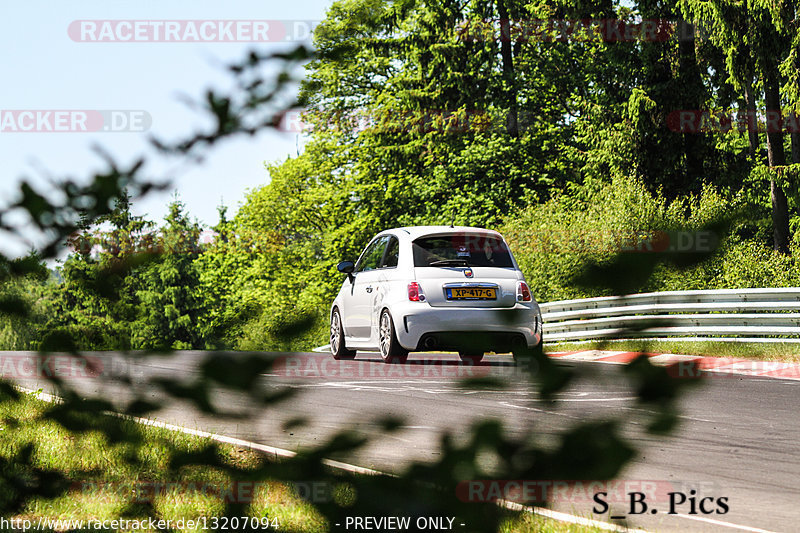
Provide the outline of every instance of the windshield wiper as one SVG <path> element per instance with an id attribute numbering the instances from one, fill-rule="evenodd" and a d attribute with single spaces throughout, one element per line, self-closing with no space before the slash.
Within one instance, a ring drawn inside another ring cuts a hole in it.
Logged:
<path id="1" fill-rule="evenodd" d="M 449 259 L 445 260 L 434 261 L 428 265 L 434 267 L 459 266 L 468 266 L 468 261 L 464 259 Z"/>

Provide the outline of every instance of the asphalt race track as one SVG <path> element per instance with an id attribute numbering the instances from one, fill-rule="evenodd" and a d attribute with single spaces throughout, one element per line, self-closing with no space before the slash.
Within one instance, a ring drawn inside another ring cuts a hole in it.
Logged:
<path id="1" fill-rule="evenodd" d="M 728 375 L 703 380 L 702 385 L 685 393 L 681 400 L 679 429 L 666 439 L 647 436 L 641 428 L 645 418 L 619 366 L 576 362 L 560 363 L 576 368 L 582 377 L 561 395 L 555 404 L 538 400 L 523 376 L 515 370 L 510 356 L 487 356 L 479 366 L 463 366 L 455 354 L 411 354 L 407 365 L 384 365 L 376 354 L 360 353 L 355 361 L 338 363 L 325 353 L 284 354 L 270 376 L 261 377 L 271 387 L 290 387 L 300 394 L 268 411 L 252 407 L 240 395 L 220 390 L 213 401 L 220 410 L 249 410 L 248 419 L 206 415 L 178 402 L 172 402 L 155 416 L 162 421 L 292 450 L 321 441 L 341 429 L 354 429 L 375 439 L 355 456 L 337 459 L 389 472 L 412 460 L 434 460 L 440 436 L 447 431 L 458 437 L 475 421 L 488 418 L 500 419 L 513 434 L 529 434 L 544 443 L 553 442 L 559 432 L 581 421 L 602 418 L 626 421 L 626 435 L 639 447 L 639 454 L 618 479 L 633 491 L 653 489 L 662 496 L 651 502 L 647 513 L 627 516 L 627 525 L 657 531 L 796 531 L 800 509 L 800 381 Z M 119 354 L 93 354 L 104 367 L 103 375 L 126 376 L 139 384 L 156 375 L 190 381 L 197 376 L 197 364 L 206 355 L 202 352 L 180 352 L 173 355 L 130 360 Z M 680 515 L 669 515 L 665 490 L 696 491 L 697 497 L 727 498 L 728 513 L 689 516 L 689 503 L 679 507 Z M 75 371 L 64 379 L 85 394 L 125 399 L 124 386 Z M 572 492 L 557 497 L 553 509 L 587 516 L 595 503 Z M 506 380 L 506 388 L 464 389 L 459 383 L 463 376 L 495 376 Z M 600 521 L 628 513 L 628 499 L 614 496 L 611 489 L 608 513 L 593 516 Z M 388 415 L 403 418 L 402 431 L 382 435 L 375 420 Z M 15 381 L 29 388 L 51 390 L 46 379 L 17 375 Z M 8 360 L 20 360 L 31 355 L 21 352 L 2 352 L 4 375 L 9 376 Z M 284 422 L 300 417 L 308 419 L 309 426 L 284 429 Z M 233 353 L 229 357 L 243 357 L 247 354 Z"/>

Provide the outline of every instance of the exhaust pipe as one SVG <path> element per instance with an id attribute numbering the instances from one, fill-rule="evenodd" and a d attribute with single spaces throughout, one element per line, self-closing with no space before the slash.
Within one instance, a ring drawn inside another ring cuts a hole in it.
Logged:
<path id="1" fill-rule="evenodd" d="M 424 343 L 424 347 L 427 349 L 433 349 L 437 347 L 438 345 L 438 341 L 436 337 L 430 336 L 425 339 Z"/>

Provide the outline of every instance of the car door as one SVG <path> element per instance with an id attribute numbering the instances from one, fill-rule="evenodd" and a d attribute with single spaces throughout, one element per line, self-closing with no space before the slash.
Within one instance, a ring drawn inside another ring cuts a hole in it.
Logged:
<path id="1" fill-rule="evenodd" d="M 379 314 L 384 305 L 384 300 L 391 288 L 391 284 L 397 279 L 397 268 L 399 260 L 399 241 L 397 237 L 389 234 L 384 253 L 378 267 L 378 271 L 377 283 L 373 285 L 374 289 L 373 294 L 375 295 L 371 302 L 370 317 L 371 317 L 370 338 L 377 344 L 379 337 L 378 333 L 379 325 Z"/>
<path id="2" fill-rule="evenodd" d="M 366 340 L 370 338 L 373 319 L 372 310 L 379 294 L 378 289 L 380 272 L 379 268 L 390 236 L 380 236 L 373 240 L 367 247 L 357 262 L 354 273 L 354 280 L 351 286 L 350 293 L 346 295 L 345 309 L 346 309 L 345 327 L 348 337 L 352 337 L 358 340 Z"/>

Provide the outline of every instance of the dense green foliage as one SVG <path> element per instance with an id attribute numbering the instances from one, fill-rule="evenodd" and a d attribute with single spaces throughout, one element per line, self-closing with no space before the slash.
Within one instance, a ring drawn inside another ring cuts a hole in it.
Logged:
<path id="1" fill-rule="evenodd" d="M 316 35 L 317 53 L 300 94 L 315 128 L 302 155 L 267 167 L 270 182 L 252 191 L 231 221 L 222 212 L 213 244 L 199 245 L 199 229 L 176 200 L 162 226 L 130 215 L 128 191 L 136 198 L 154 186 L 141 178 L 142 161 L 121 169 L 108 158 L 108 169 L 83 186 L 65 179 L 56 204 L 23 182 L 17 205 L 49 239 L 39 253 L 50 260 L 69 234 L 72 253 L 49 279 L 35 257 L 12 261 L 0 256 L 0 334 L 7 347 L 41 348 L 43 352 L 106 348 L 156 349 L 217 347 L 284 349 L 322 342 L 329 301 L 341 278 L 334 271 L 337 260 L 355 257 L 373 233 L 391 225 L 450 223 L 491 226 L 506 232 L 540 300 L 632 290 L 794 283 L 794 257 L 779 228 L 798 207 L 781 201 L 779 189 L 793 202 L 793 169 L 780 161 L 785 136 L 770 133 L 766 160 L 760 142 L 738 131 L 679 132 L 668 128 L 668 115 L 676 110 L 739 104 L 742 85 L 730 62 L 728 24 L 711 25 L 715 38 L 705 42 L 466 38 L 463 32 L 492 19 L 505 31 L 508 19 L 556 18 L 560 19 L 695 16 L 705 21 L 714 4 L 639 2 L 635 11 L 611 2 L 595 4 L 504 0 L 338 0 Z M 474 531 L 496 531 L 507 512 L 492 503 L 478 505 L 457 500 L 455 486 L 467 479 L 609 480 L 620 474 L 646 437 L 670 432 L 679 422 L 676 411 L 681 389 L 695 381 L 673 378 L 641 356 L 623 370 L 641 408 L 616 419 L 570 421 L 569 427 L 542 440 L 532 424 L 524 431 L 507 432 L 500 420 L 481 420 L 455 434 L 445 431 L 433 459 L 388 476 L 361 476 L 351 481 L 360 497 L 349 508 L 327 501 L 314 506 L 330 524 L 349 516 L 458 516 Z M 102 380 L 91 398 L 55 377 L 50 383 L 62 399 L 36 416 L 72 432 L 96 437 L 105 447 L 124 446 L 127 466 L 143 471 L 147 443 L 125 418 L 97 416 L 112 411 L 142 417 L 176 401 L 189 403 L 202 413 L 233 419 L 265 415 L 300 392 L 269 378 L 276 359 L 268 353 L 201 353 L 188 375 L 109 376 L 121 393 L 108 399 Z M 232 479 L 333 480 L 322 458 L 345 458 L 376 434 L 397 431 L 406 421 L 382 415 L 356 424 L 370 433 L 341 429 L 281 463 L 262 462 L 256 470 L 223 464 L 214 445 L 188 452 L 165 442 L 162 450 L 168 479 L 188 467 L 228 473 Z M 212 116 L 212 128 L 175 143 L 155 142 L 165 152 L 193 157 L 228 136 L 254 133 L 275 124 L 269 108 L 288 74 L 269 84 L 258 74 L 265 58 L 255 53 L 230 69 L 238 78 L 234 96 L 208 91 L 202 108 Z M 39 461 L 41 444 L 28 440 L 0 463 L 3 516 L 19 516 L 31 501 L 63 497 L 73 480 L 99 475 L 90 463 L 68 474 Z M 757 3 L 761 37 L 774 29 L 776 61 L 766 64 L 762 50 L 748 50 L 765 77 L 750 80 L 748 104 L 757 90 L 774 101 L 777 71 L 783 84 L 777 91 L 794 103 L 793 42 L 794 5 Z M 675 231 L 712 232 L 721 245 L 716 255 L 621 251 L 618 240 Z M 575 373 L 537 352 L 517 368 L 552 409 Z M 576 235 L 580 246 L 543 251 L 536 237 Z M 0 381 L 0 403 L 19 403 L 20 393 L 6 381 Z M 243 502 L 226 502 L 222 514 L 242 517 L 249 509 Z M 25 423 L 11 413 L 4 430 L 19 435 Z M 124 508 L 126 515 L 158 516 L 158 508 Z M 283 63 L 308 59 L 304 48 L 278 57 Z M 370 119 L 365 130 L 347 125 L 354 115 Z M 283 428 L 301 428 L 311 421 L 292 418 Z M 17 230 L 0 215 L 0 231 Z M 503 385 L 478 379 L 463 386 Z M 129 362 L 151 355 L 134 353 Z"/>
<path id="2" fill-rule="evenodd" d="M 782 247 L 774 240 L 770 172 L 763 131 L 752 139 L 747 129 L 708 127 L 696 132 L 675 131 L 671 116 L 677 110 L 745 110 L 755 94 L 764 94 L 763 78 L 754 76 L 743 86 L 741 69 L 749 56 L 755 66 L 765 52 L 751 39 L 752 50 L 742 52 L 736 31 L 746 31 L 747 25 L 720 25 L 715 5 L 639 2 L 633 9 L 606 2 L 597 5 L 447 0 L 404 1 L 346 0 L 336 1 L 314 37 L 320 55 L 309 66 L 301 95 L 312 130 L 303 154 L 268 167 L 270 183 L 250 193 L 230 228 L 245 241 L 229 241 L 215 251 L 228 265 L 212 285 L 234 287 L 221 308 L 251 322 L 228 341 L 250 347 L 284 346 L 273 333 L 285 316 L 326 315 L 327 306 L 341 279 L 332 267 L 341 259 L 354 259 L 372 234 L 390 226 L 452 223 L 504 230 L 540 301 L 612 292 L 575 283 L 586 260 L 611 261 L 620 252 L 619 239 L 644 232 L 701 232 L 710 225 L 719 253 L 687 271 L 667 261 L 657 266 L 641 290 L 787 285 L 797 284 L 793 257 L 771 252 Z M 677 21 L 670 39 L 611 42 L 600 39 L 501 39 L 502 20 L 630 18 L 637 14 L 646 19 Z M 536 247 L 536 238 L 555 234 L 570 238 L 592 234 L 581 246 Z M 759 18 L 760 31 L 791 33 L 776 13 Z M 798 223 L 796 189 L 789 179 L 782 182 L 789 195 L 788 211 L 793 229 Z M 704 38 L 695 40 L 683 17 L 704 24 Z M 788 61 L 792 50 L 778 42 L 772 50 L 779 61 Z M 491 20 L 495 37 L 479 36 Z M 791 95 L 792 77 L 786 75 L 784 93 Z M 792 167 L 779 164 L 778 171 L 790 176 Z M 767 101 L 756 97 L 759 110 Z"/>
<path id="3" fill-rule="evenodd" d="M 631 251 L 620 243 L 666 233 L 712 231 L 717 253 L 689 269 L 663 260 L 637 288 L 647 290 L 786 285 L 798 283 L 790 236 L 800 223 L 796 181 L 800 136 L 765 130 L 764 115 L 753 132 L 714 121 L 715 113 L 703 116 L 697 131 L 676 129 L 675 113 L 685 110 L 764 113 L 781 104 L 792 110 L 797 104 L 794 5 L 751 2 L 739 7 L 718 2 L 638 2 L 633 5 L 473 0 L 337 0 L 315 33 L 316 56 L 307 66 L 299 101 L 306 108 L 307 142 L 301 155 L 267 165 L 268 183 L 250 192 L 231 221 L 222 212 L 213 243 L 199 247 L 198 228 L 176 203 L 163 227 L 131 218 L 124 204 L 104 220 L 112 229 L 84 239 L 95 252 L 74 251 L 59 269 L 63 282 L 50 281 L 28 293 L 40 311 L 35 325 L 3 325 L 1 340 L 6 347 L 27 346 L 40 336 L 31 330 L 73 329 L 84 348 L 133 348 L 225 346 L 242 349 L 308 348 L 324 341 L 328 305 L 341 280 L 333 265 L 343 259 L 354 259 L 372 234 L 388 227 L 452 223 L 496 228 L 506 233 L 539 301 L 615 292 L 614 286 L 600 288 L 578 283 L 586 260 L 602 264 Z M 556 27 L 522 39 L 518 30 L 531 20 L 620 19 L 631 25 L 638 17 L 665 25 L 660 38 L 605 39 L 572 33 L 565 38 Z M 189 152 L 194 143 L 174 149 Z"/>
<path id="4" fill-rule="evenodd" d="M 548 301 L 613 294 L 611 288 L 588 287 L 577 282 L 587 262 L 610 263 L 622 254 L 638 258 L 663 255 L 669 246 L 685 250 L 689 258 L 710 249 L 715 253 L 691 266 L 667 260 L 660 261 L 653 273 L 637 290 L 651 291 L 800 286 L 800 272 L 795 263 L 795 257 L 773 251 L 767 244 L 766 232 L 758 234 L 769 215 L 765 206 L 760 208 L 708 185 L 697 195 L 684 197 L 671 202 L 651 195 L 638 181 L 620 177 L 612 183 L 582 189 L 582 194 L 558 197 L 544 204 L 531 207 L 508 221 L 503 230 L 539 301 Z M 733 218 L 733 224 L 720 226 L 714 222 Z"/>
<path id="5" fill-rule="evenodd" d="M 201 289 L 198 261 L 201 251 L 199 240 L 200 226 L 185 215 L 182 202 L 174 201 L 162 227 L 156 230 L 153 223 L 130 215 L 129 197 L 124 195 L 113 212 L 98 221 L 107 229 L 91 231 L 85 226 L 67 241 L 73 251 L 50 276 L 42 264 L 36 273 L 8 281 L 3 287 L 5 299 L 15 298 L 31 311 L 25 320 L 16 314 L 7 314 L 0 330 L 0 341 L 5 349 L 36 349 L 47 346 L 49 339 L 72 338 L 78 348 L 92 350 L 109 349 L 136 350 L 206 348 L 206 336 L 202 320 L 208 313 L 208 300 Z"/>

